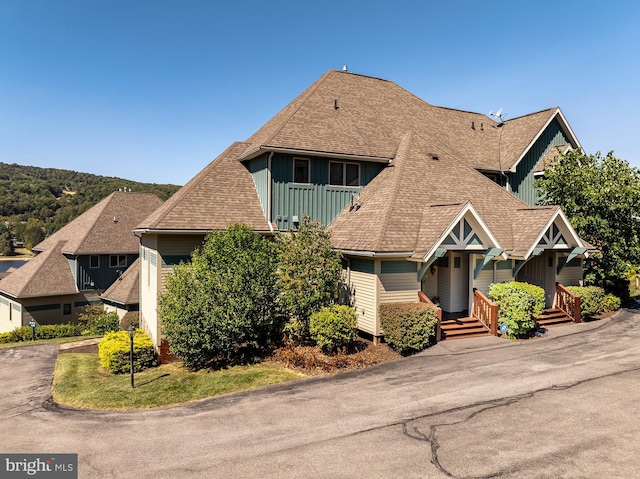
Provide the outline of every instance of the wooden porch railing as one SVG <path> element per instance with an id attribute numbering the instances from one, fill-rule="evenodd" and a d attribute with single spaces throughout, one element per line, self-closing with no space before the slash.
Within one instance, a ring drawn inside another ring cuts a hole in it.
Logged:
<path id="1" fill-rule="evenodd" d="M 575 323 L 581 323 L 581 298 L 567 290 L 562 284 L 556 282 L 556 293 L 554 303 L 554 307 L 560 309 L 572 318 Z"/>
<path id="2" fill-rule="evenodd" d="M 498 334 L 498 306 L 486 297 L 483 293 L 476 289 L 474 289 L 474 298 L 472 312 L 472 317 L 477 319 L 485 324 L 490 330 L 492 335 L 497 336 Z"/>
<path id="3" fill-rule="evenodd" d="M 442 341 L 442 329 L 441 325 L 442 321 L 442 309 L 434 304 L 422 291 L 418 291 L 418 296 L 419 302 L 425 303 L 435 308 L 436 310 L 437 321 L 436 330 L 436 342 Z"/>

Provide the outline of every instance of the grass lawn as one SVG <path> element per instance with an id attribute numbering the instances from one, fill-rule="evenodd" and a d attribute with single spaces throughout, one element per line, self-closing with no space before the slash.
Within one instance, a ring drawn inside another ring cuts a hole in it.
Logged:
<path id="1" fill-rule="evenodd" d="M 0 349 L 12 348 L 19 347 L 24 347 L 42 344 L 61 344 L 65 343 L 85 340 L 94 338 L 100 336 L 78 336 L 76 337 L 68 337 L 45 339 L 38 340 L 32 341 L 21 341 L 17 342 L 5 343 L 0 344 Z"/>
<path id="2" fill-rule="evenodd" d="M 135 374 L 135 389 L 130 388 L 130 374 L 114 375 L 101 368 L 97 354 L 69 353 L 59 355 L 55 369 L 53 387 L 53 400 L 60 404 L 77 408 L 117 410 L 151 408 L 187 402 L 236 391 L 298 379 L 303 375 L 286 369 L 266 364 L 233 367 L 219 371 L 207 371 L 189 372 L 179 363 L 170 363 Z"/>

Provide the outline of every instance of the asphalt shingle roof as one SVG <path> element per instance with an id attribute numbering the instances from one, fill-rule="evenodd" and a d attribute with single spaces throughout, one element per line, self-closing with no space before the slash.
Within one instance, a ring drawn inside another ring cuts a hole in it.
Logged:
<path id="1" fill-rule="evenodd" d="M 127 269 L 122 275 L 119 280 L 116 280 L 105 292 L 101 294 L 101 298 L 107 300 L 126 305 L 139 304 L 139 287 L 140 265 L 140 258 L 137 258 Z"/>

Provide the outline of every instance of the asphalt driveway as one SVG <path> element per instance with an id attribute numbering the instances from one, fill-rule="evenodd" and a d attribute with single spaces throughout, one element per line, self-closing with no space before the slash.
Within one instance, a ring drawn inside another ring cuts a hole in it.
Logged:
<path id="1" fill-rule="evenodd" d="M 545 338 L 518 343 L 492 338 L 446 342 L 414 357 L 332 377 L 313 378 L 157 410 L 120 413 L 65 410 L 49 403 L 52 366 L 56 353 L 53 345 L 0 351 L 0 453 L 78 453 L 80 478 L 233 478 L 238 477 L 317 478 L 444 478 L 637 477 L 640 459 L 640 332 L 636 326 L 640 317 L 635 311 L 626 311 L 609 320 L 558 328 Z"/>

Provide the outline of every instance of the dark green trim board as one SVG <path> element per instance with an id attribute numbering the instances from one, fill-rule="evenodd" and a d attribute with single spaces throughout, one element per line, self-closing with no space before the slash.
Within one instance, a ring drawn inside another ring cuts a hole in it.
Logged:
<path id="1" fill-rule="evenodd" d="M 373 260 L 357 258 L 350 258 L 350 267 L 352 271 L 362 272 L 371 274 L 375 272 L 375 264 Z"/>
<path id="2" fill-rule="evenodd" d="M 162 255 L 162 267 L 170 267 L 175 266 L 181 263 L 188 263 L 191 259 L 191 255 L 170 255 L 166 256 Z"/>
<path id="3" fill-rule="evenodd" d="M 62 309 L 60 304 L 46 304 L 48 305 L 43 305 L 29 306 L 25 307 L 25 311 L 29 313 L 34 312 L 50 310 Z"/>
<path id="4" fill-rule="evenodd" d="M 417 263 L 413 262 L 405 261 L 381 261 L 381 274 L 411 273 L 416 273 L 417 269 Z"/>

